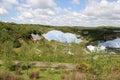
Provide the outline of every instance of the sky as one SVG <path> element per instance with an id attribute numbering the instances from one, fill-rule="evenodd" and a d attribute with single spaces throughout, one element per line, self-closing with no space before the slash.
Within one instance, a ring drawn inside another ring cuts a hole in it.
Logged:
<path id="1" fill-rule="evenodd" d="M 0 21 L 8 22 L 12 22 L 26 24 L 40 24 L 45 25 L 62 26 L 84 26 L 88 27 L 105 26 L 116 26 L 120 27 L 120 0 L 0 0 Z"/>

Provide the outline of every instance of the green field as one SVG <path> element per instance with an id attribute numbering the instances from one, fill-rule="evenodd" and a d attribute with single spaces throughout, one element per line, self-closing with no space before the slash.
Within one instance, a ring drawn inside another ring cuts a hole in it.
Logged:
<path id="1" fill-rule="evenodd" d="M 120 33 L 114 33 L 113 30 L 119 30 L 120 28 L 111 26 L 103 26 L 95 28 L 79 27 L 74 27 L 52 26 L 48 26 L 28 24 L 22 24 L 8 23 L 0 22 L 0 73 L 0 80 L 120 80 L 120 57 L 119 53 L 115 54 L 111 54 L 102 52 L 93 52 L 89 54 L 85 54 L 84 50 L 85 50 L 87 44 L 97 40 L 105 40 L 103 41 L 114 39 L 117 37 L 120 37 Z M 35 42 L 31 40 L 31 38 L 30 34 L 33 33 L 41 35 L 42 34 L 46 33 L 51 30 L 60 30 L 64 32 L 70 32 L 75 34 L 80 35 L 83 37 L 83 42 L 79 44 L 71 43 L 72 44 L 67 44 L 54 41 L 50 42 L 43 38 L 40 40 Z M 61 65 L 56 67 L 51 67 L 52 63 L 53 65 L 54 63 L 75 64 L 74 68 L 69 69 L 64 66 Z M 47 65 L 43 67 L 41 66 L 30 65 L 31 62 L 40 62 L 47 63 Z M 75 54 L 71 55 L 67 54 L 67 53 L 69 49 Z M 83 32 L 88 30 L 89 34 L 84 36 Z M 20 64 L 15 64 L 14 61 L 18 61 L 22 63 Z M 84 42 L 87 41 L 89 42 Z"/>

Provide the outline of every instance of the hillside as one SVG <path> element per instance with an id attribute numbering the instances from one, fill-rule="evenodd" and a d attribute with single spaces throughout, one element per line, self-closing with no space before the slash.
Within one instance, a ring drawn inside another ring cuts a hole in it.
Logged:
<path id="1" fill-rule="evenodd" d="M 0 79 L 2 80 L 9 77 L 10 80 L 33 80 L 33 78 L 36 80 L 68 80 L 67 76 L 70 78 L 79 78 L 83 80 L 89 80 L 87 79 L 94 80 L 110 80 L 108 79 L 115 80 L 119 80 L 120 64 L 120 58 L 119 54 L 114 54 L 111 52 L 115 50 L 107 52 L 111 54 L 107 54 L 103 51 L 95 52 L 89 52 L 88 54 L 86 47 L 88 45 L 97 45 L 98 42 L 106 41 L 109 40 L 118 41 L 118 45 L 120 39 L 115 39 L 119 37 L 120 37 L 120 28 L 116 27 L 107 26 L 95 27 L 81 27 L 55 26 L 48 26 L 33 24 L 22 24 L 8 23 L 0 22 L 0 74 Z M 49 37 L 50 35 L 50 38 L 55 36 L 60 32 L 61 35 L 62 33 L 62 38 L 58 37 L 57 35 L 57 39 L 67 38 L 63 40 L 67 40 L 71 39 L 71 36 L 75 38 L 72 39 L 82 39 L 82 42 L 78 43 L 73 42 L 69 43 L 65 41 L 62 42 L 53 40 L 48 40 L 44 37 L 45 35 Z M 52 33 L 52 37 L 50 34 L 46 35 L 49 31 L 53 31 L 58 32 L 56 33 Z M 120 51 L 119 47 L 116 51 Z M 8 72 L 4 73 L 6 69 L 7 71 Z M 76 80 L 78 79 L 74 79 L 72 80 Z M 91 47 L 93 46 L 88 46 Z"/>
<path id="2" fill-rule="evenodd" d="M 30 34 L 32 33 L 37 34 L 41 34 L 39 35 L 46 33 L 51 30 L 59 30 L 63 32 L 68 32 L 73 33 L 79 35 L 80 35 L 86 39 L 90 41 L 103 40 L 107 40 L 114 39 L 118 37 L 120 37 L 120 28 L 118 27 L 108 26 L 92 27 L 76 27 L 60 26 L 48 26 L 33 24 L 22 24 L 8 23 L 0 22 L 0 28 L 1 36 L 0 34 L 1 41 L 5 41 L 8 37 L 9 40 L 15 40 L 19 38 L 21 38 L 25 40 L 30 40 Z"/>
<path id="3" fill-rule="evenodd" d="M 67 32 L 75 34 L 84 41 L 82 42 L 84 43 L 78 44 L 71 43 L 73 44 L 71 44 L 72 48 L 73 52 L 76 53 L 79 51 L 76 49 L 79 47 L 82 45 L 84 47 L 86 46 L 84 45 L 91 44 L 96 44 L 97 41 L 105 41 L 115 39 L 119 37 L 120 37 L 120 28 L 116 27 L 109 26 L 93 27 L 75 27 L 59 26 L 48 26 L 33 24 L 22 24 L 8 23 L 0 22 L 0 45 L 1 43 L 0 48 L 0 53 L 2 53 L 3 49 L 2 50 L 4 44 L 5 45 L 11 45 L 15 50 L 16 51 L 12 51 L 16 53 L 17 52 L 22 51 L 20 50 L 18 49 L 23 47 L 25 46 L 23 45 L 32 46 L 33 48 L 33 45 L 39 47 L 39 46 L 43 48 L 45 48 L 45 45 L 47 49 L 50 49 L 50 51 L 48 50 L 51 54 L 53 51 L 52 47 L 53 48 L 58 46 L 62 46 L 61 47 L 63 50 L 64 52 L 64 48 L 68 45 L 57 42 L 52 41 L 50 42 L 43 38 L 39 41 L 36 43 L 34 43 L 32 39 L 31 34 L 37 34 L 41 36 L 43 34 L 47 33 L 49 31 L 54 30 L 58 30 L 63 32 Z M 72 45 L 75 45 L 73 48 L 73 46 Z M 74 47 L 76 46 L 77 48 L 75 48 Z M 39 45 L 42 44 L 44 45 Z M 16 50 L 17 48 L 18 50 Z M 58 52 L 60 52 L 59 50 Z M 86 41 L 88 42 L 85 42 Z M 38 43 L 40 44 L 37 44 Z M 75 51 L 77 52 L 74 52 Z"/>

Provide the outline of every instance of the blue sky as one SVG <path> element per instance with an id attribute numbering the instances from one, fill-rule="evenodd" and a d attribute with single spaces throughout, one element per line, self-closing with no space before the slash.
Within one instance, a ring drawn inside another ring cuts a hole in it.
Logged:
<path id="1" fill-rule="evenodd" d="M 85 8 L 88 1 L 89 0 L 81 0 L 79 4 L 75 4 L 70 0 L 55 0 L 56 3 L 59 7 L 64 8 L 70 8 L 74 11 L 81 11 Z"/>
<path id="2" fill-rule="evenodd" d="M 120 0 L 0 0 L 0 21 L 12 22 L 19 23 L 25 23 L 49 25 L 70 26 L 85 26 L 89 27 L 98 26 L 108 26 L 106 25 L 115 26 L 120 26 Z"/>

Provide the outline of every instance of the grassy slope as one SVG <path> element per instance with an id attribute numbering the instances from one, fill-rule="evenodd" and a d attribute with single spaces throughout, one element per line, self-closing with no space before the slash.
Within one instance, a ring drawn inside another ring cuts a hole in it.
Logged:
<path id="1" fill-rule="evenodd" d="M 92 76 L 96 76 L 96 80 L 106 80 L 104 75 L 108 75 L 112 73 L 111 71 L 114 69 L 115 69 L 114 73 L 115 71 L 119 71 L 120 59 L 119 55 L 111 55 L 105 54 L 101 52 L 99 53 L 95 53 L 87 55 L 82 54 L 85 47 L 85 43 L 77 44 L 72 43 L 71 45 L 61 43 L 53 41 L 49 42 L 47 40 L 43 39 L 42 39 L 36 43 L 35 43 L 31 40 L 30 35 L 31 33 L 35 33 L 42 34 L 55 29 L 60 30 L 64 32 L 69 32 L 82 35 L 84 38 L 90 41 L 93 41 L 101 39 L 104 40 L 111 39 L 117 36 L 118 37 L 120 37 L 120 35 L 119 33 L 115 34 L 111 30 L 117 30 L 120 28 L 112 27 L 103 27 L 93 28 L 77 27 L 71 28 L 73 27 L 54 27 L 38 25 L 27 25 L 10 23 L 6 23 L 0 22 L 0 61 L 1 59 L 4 63 L 4 65 L 0 67 L 0 69 L 1 71 L 7 69 L 11 67 L 11 61 L 18 60 L 26 62 L 24 63 L 26 64 L 31 61 L 35 61 L 52 62 L 58 62 L 77 63 L 81 63 L 83 62 L 88 64 L 89 66 L 89 70 L 84 72 L 89 80 L 93 80 L 92 77 Z M 51 70 L 41 71 L 40 68 L 35 68 L 36 69 L 40 70 L 41 76 L 43 77 L 39 80 L 61 80 L 60 76 L 61 74 L 61 69 L 55 70 Z M 64 54 L 68 52 L 68 49 L 72 49 L 70 50 L 76 54 L 72 56 L 73 55 Z M 23 76 L 24 76 L 28 79 L 27 71 L 25 70 L 23 70 Z M 81 33 L 85 31 L 89 31 L 89 35 L 84 35 Z M 94 58 L 99 55 L 98 59 L 94 60 Z M 32 67 L 29 71 L 34 70 Z M 103 30 L 109 30 L 105 32 Z M 114 78 L 113 80 L 118 80 Z M 105 36 L 106 36 L 106 38 L 102 37 Z M 118 67 L 114 66 L 117 65 L 118 65 Z"/>
<path id="2" fill-rule="evenodd" d="M 101 27 L 94 28 L 80 27 L 56 27 L 48 26 L 28 24 L 22 24 L 8 23 L 0 22 L 0 52 L 1 56 L 0 59 L 4 58 L 3 55 L 6 54 L 9 56 L 13 55 L 12 58 L 16 60 L 16 59 L 21 60 L 27 59 L 26 58 L 26 56 L 29 60 L 46 61 L 53 61 L 64 62 L 68 62 L 75 61 L 77 57 L 73 57 L 73 59 L 71 59 L 71 56 L 67 55 L 66 59 L 64 59 L 64 55 L 63 54 L 68 52 L 69 49 L 74 53 L 77 55 L 79 54 L 82 55 L 83 51 L 84 47 L 85 49 L 85 44 L 84 42 L 80 44 L 76 44 L 72 43 L 71 45 L 61 43 L 53 41 L 50 42 L 44 39 L 44 38 L 39 41 L 36 43 L 32 42 L 30 34 L 32 33 L 36 33 L 42 35 L 40 34 L 46 33 L 51 30 L 55 30 L 54 29 L 63 31 L 64 32 L 70 32 L 75 34 L 79 34 L 80 35 L 90 42 L 92 41 L 101 40 L 105 40 L 112 39 L 116 37 L 120 37 L 120 33 L 113 33 L 113 30 L 120 30 L 120 28 L 116 27 L 105 26 Z M 89 34 L 85 35 L 82 33 L 88 30 Z M 38 57 L 43 56 L 40 58 Z M 54 57 L 54 58 L 52 57 L 53 55 Z"/>

